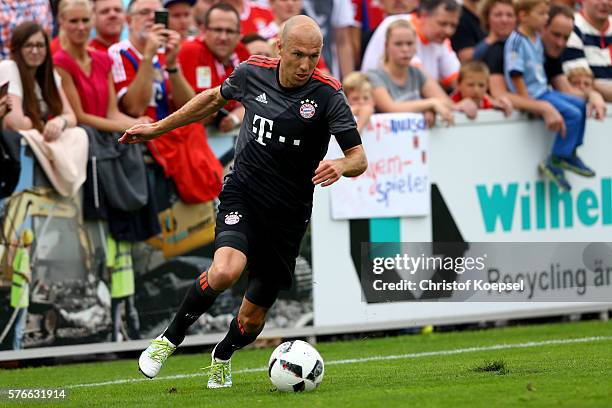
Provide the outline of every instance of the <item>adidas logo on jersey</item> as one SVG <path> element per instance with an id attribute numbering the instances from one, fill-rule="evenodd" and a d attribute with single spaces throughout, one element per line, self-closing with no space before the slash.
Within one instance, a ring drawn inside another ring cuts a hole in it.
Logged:
<path id="1" fill-rule="evenodd" d="M 262 94 L 256 97 L 255 100 L 262 103 L 266 104 L 268 103 L 267 98 L 265 93 L 262 93 Z"/>

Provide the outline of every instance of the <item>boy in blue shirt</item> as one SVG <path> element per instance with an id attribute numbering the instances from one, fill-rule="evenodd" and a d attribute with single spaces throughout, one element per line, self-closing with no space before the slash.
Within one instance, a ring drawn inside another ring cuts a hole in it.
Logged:
<path id="1" fill-rule="evenodd" d="M 571 187 L 565 176 L 564 169 L 569 170 L 586 177 L 592 177 L 596 174 L 583 163 L 576 153 L 576 149 L 582 144 L 584 135 L 586 120 L 586 105 L 584 101 L 578 98 L 548 89 L 548 81 L 544 68 L 544 49 L 539 34 L 547 22 L 549 5 L 548 0 L 518 0 L 515 4 L 516 13 L 519 21 L 517 29 L 513 32 L 505 43 L 504 52 L 504 74 L 507 85 L 511 92 L 536 99 L 547 101 L 555 107 L 564 119 L 565 129 L 557 133 L 551 154 L 547 159 L 539 164 L 539 170 L 545 175 L 553 180 L 562 191 L 569 191 Z"/>

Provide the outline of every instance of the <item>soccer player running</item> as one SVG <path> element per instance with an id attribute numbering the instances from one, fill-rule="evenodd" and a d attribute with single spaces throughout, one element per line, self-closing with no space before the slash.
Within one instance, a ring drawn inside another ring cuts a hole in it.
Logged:
<path id="1" fill-rule="evenodd" d="M 156 123 L 135 126 L 127 130 L 119 141 L 123 143 L 137 143 L 153 139 L 173 129 L 204 118 L 220 110 L 229 99 L 241 101 L 246 111 L 237 142 L 234 169 L 225 177 L 216 224 L 215 251 L 212 266 L 200 275 L 189 289 L 176 314 L 164 333 L 155 338 L 139 358 L 139 368 L 146 377 L 153 378 L 158 374 L 165 361 L 183 341 L 188 327 L 210 308 L 219 294 L 234 285 L 248 265 L 248 286 L 238 314 L 232 321 L 225 337 L 213 348 L 208 388 L 231 387 L 231 359 L 233 352 L 253 342 L 262 331 L 268 311 L 275 301 L 280 290 L 290 288 L 300 243 L 310 218 L 315 185 L 330 186 L 342 176 L 353 177 L 365 172 L 367 162 L 353 115 L 338 81 L 315 70 L 322 49 L 322 35 L 316 23 L 308 17 L 300 15 L 288 20 L 280 36 L 278 59 L 256 56 L 240 64 L 221 86 L 202 92 L 173 114 Z M 332 133 L 344 152 L 344 157 L 336 160 L 323 160 Z"/>

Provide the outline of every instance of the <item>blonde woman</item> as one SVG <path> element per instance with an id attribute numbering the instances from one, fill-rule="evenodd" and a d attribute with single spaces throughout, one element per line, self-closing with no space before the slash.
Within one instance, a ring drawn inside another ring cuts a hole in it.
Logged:
<path id="1" fill-rule="evenodd" d="M 150 122 L 149 118 L 143 117 L 136 119 L 121 113 L 118 108 L 114 85 L 111 74 L 112 60 L 107 54 L 88 47 L 89 36 L 93 25 L 93 9 L 90 0 L 62 0 L 59 7 L 58 16 L 65 35 L 65 42 L 64 47 L 56 52 L 53 58 L 62 79 L 62 85 L 68 99 L 73 107 L 78 123 L 90 126 L 101 131 L 122 132 L 126 129 L 136 124 Z"/>
<path id="2" fill-rule="evenodd" d="M 390 25 L 386 33 L 384 57 L 384 63 L 382 67 L 368 71 L 368 76 L 373 86 L 373 95 L 376 108 L 380 112 L 406 112 L 425 113 L 427 122 L 431 126 L 435 121 L 435 117 L 432 113 L 439 114 L 444 122 L 450 124 L 454 123 L 453 110 L 459 110 L 465 112 L 471 118 L 475 117 L 478 108 L 468 101 L 454 104 L 436 81 L 429 77 L 419 68 L 411 64 L 416 52 L 416 33 L 411 23 L 402 19 L 394 22 Z"/>

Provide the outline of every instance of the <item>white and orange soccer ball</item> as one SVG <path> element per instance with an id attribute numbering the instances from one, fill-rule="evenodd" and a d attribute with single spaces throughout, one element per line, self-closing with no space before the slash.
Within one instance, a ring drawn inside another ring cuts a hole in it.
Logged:
<path id="1" fill-rule="evenodd" d="M 273 352 L 269 361 L 268 371 L 270 379 L 279 391 L 292 392 L 311 391 L 320 385 L 324 375 L 324 362 L 317 350 L 305 341 L 298 340 L 281 343 Z"/>

